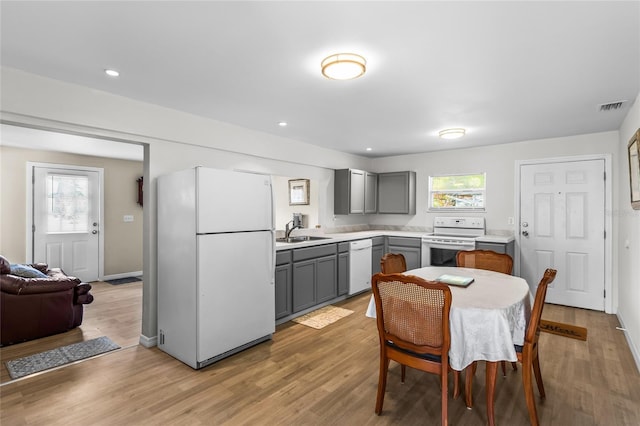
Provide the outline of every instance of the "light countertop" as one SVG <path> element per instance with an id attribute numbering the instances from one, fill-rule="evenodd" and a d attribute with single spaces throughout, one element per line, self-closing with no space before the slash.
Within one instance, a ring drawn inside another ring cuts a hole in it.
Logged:
<path id="1" fill-rule="evenodd" d="M 487 234 L 488 235 L 482 236 L 477 238 L 476 241 L 480 242 L 484 242 L 503 243 L 505 244 L 515 240 L 514 236 L 495 235 Z"/>
<path id="2" fill-rule="evenodd" d="M 289 243 L 276 242 L 276 251 L 298 248 L 315 246 L 319 245 L 350 241 L 383 236 L 394 236 L 420 238 L 428 232 L 395 231 L 391 230 L 375 230 L 371 231 L 366 231 L 324 234 L 309 233 L 308 235 L 321 236 L 328 239 Z M 302 232 L 291 235 L 306 235 Z"/>
<path id="3" fill-rule="evenodd" d="M 340 233 L 318 234 L 314 232 L 305 233 L 303 232 L 295 233 L 291 236 L 302 235 L 308 235 L 321 236 L 328 239 L 289 243 L 276 242 L 276 251 L 315 246 L 326 244 L 337 243 L 376 237 L 390 236 L 405 237 L 420 238 L 429 232 L 423 231 L 419 232 L 413 231 L 377 230 L 369 231 L 348 232 Z M 488 234 L 477 239 L 477 241 L 484 242 L 502 243 L 506 244 L 514 240 L 514 236 L 492 235 Z"/>

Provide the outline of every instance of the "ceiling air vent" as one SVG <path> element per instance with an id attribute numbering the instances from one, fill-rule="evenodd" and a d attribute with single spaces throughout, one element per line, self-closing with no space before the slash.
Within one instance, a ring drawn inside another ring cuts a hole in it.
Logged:
<path id="1" fill-rule="evenodd" d="M 611 111 L 616 110 L 622 108 L 623 104 L 627 102 L 626 100 L 619 100 L 621 101 L 616 101 L 599 105 L 599 108 L 598 106 L 599 111 Z"/>

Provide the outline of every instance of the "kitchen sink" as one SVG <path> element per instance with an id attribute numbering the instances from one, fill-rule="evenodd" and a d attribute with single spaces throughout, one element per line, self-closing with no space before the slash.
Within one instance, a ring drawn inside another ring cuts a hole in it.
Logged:
<path id="1" fill-rule="evenodd" d="M 282 238 L 276 238 L 277 243 L 278 242 L 289 243 L 294 243 L 312 241 L 330 239 L 329 237 L 307 236 L 292 236 L 294 237 Z"/>

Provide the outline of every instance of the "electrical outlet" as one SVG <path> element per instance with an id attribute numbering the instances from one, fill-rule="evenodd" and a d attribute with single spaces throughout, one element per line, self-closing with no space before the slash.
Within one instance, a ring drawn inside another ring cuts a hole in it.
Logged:
<path id="1" fill-rule="evenodd" d="M 123 221 L 126 222 L 134 222 L 134 216 L 132 215 L 124 215 L 123 217 Z"/>
<path id="2" fill-rule="evenodd" d="M 513 225 L 514 223 L 514 218 L 512 217 L 508 217 L 508 223 L 509 225 Z"/>

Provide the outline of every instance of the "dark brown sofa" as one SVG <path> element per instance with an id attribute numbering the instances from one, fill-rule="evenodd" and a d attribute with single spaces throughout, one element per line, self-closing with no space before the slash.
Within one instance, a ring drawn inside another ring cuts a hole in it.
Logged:
<path id="1" fill-rule="evenodd" d="M 11 265 L 6 258 L 0 255 L 0 338 L 2 346 L 13 344 L 43 337 L 68 331 L 80 325 L 83 318 L 83 305 L 93 302 L 93 297 L 89 292 L 92 286 L 75 277 L 65 275 L 61 269 L 57 268 L 50 269 L 44 263 L 27 265 L 45 274 L 47 278 L 25 278 L 21 276 L 11 274 Z"/>

